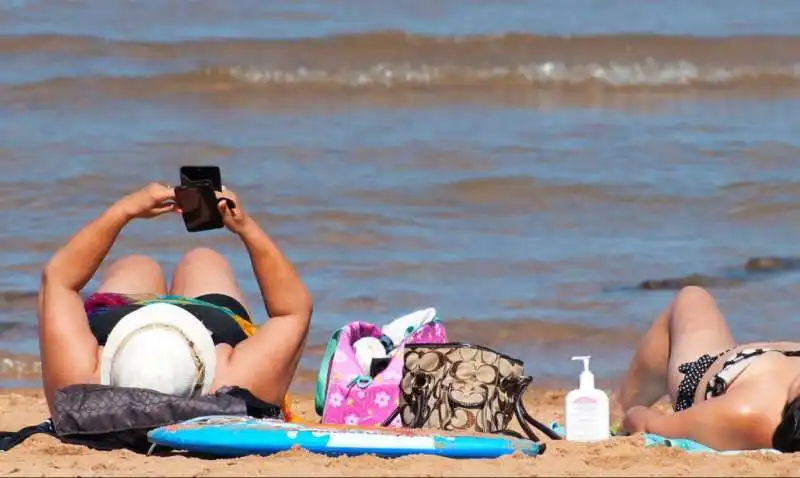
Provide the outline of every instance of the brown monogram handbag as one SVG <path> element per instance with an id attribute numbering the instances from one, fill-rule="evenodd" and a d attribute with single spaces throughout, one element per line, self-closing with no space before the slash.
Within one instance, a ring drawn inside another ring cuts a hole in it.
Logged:
<path id="1" fill-rule="evenodd" d="M 447 343 L 443 344 L 410 344 L 405 346 L 403 374 L 398 408 L 385 423 L 390 423 L 399 412 L 404 427 L 505 434 L 521 438 L 525 437 L 507 428 L 515 416 L 529 440 L 540 441 L 530 426 L 535 427 L 551 439 L 562 439 L 552 429 L 531 417 L 523 405 L 522 398 L 527 387 L 532 382 L 532 377 L 523 375 L 523 362 L 517 359 L 482 346 L 463 343 Z"/>

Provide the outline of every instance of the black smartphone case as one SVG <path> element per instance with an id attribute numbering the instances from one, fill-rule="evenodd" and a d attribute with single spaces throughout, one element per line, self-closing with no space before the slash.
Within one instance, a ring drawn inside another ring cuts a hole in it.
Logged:
<path id="1" fill-rule="evenodd" d="M 224 226 L 221 215 L 217 207 L 217 198 L 210 181 L 204 181 L 187 186 L 181 186 L 179 187 L 188 190 L 192 189 L 196 191 L 197 195 L 192 200 L 197 202 L 190 204 L 180 204 L 182 211 L 182 215 L 185 226 L 188 232 L 200 232 L 210 230 L 223 228 Z"/>
<path id="2" fill-rule="evenodd" d="M 212 180 L 207 178 L 199 179 L 193 179 L 192 174 L 189 172 L 194 172 L 203 167 L 197 166 L 183 166 L 180 170 L 181 185 L 187 186 L 192 185 L 198 184 L 202 184 L 207 182 L 212 185 L 213 189 L 216 189 L 217 191 L 221 191 L 221 174 L 215 175 L 215 179 L 219 180 L 219 185 L 215 184 Z"/>

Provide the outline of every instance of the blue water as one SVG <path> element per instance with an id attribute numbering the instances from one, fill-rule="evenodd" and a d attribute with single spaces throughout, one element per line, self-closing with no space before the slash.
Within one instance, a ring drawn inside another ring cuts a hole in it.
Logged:
<path id="1" fill-rule="evenodd" d="M 633 32 L 688 36 L 775 35 L 797 35 L 798 6 L 791 0 L 776 0 L 756 5 L 747 0 L 711 0 L 700 3 L 683 0 L 667 2 L 632 2 L 624 0 L 575 0 L 564 2 L 550 0 L 533 3 L 521 0 L 490 3 L 479 1 L 446 0 L 433 3 L 423 0 L 410 0 L 390 2 L 358 1 L 282 1 L 264 2 L 239 0 L 222 4 L 209 0 L 166 6 L 157 0 L 150 0 L 119 4 L 95 0 L 63 3 L 36 1 L 0 1 L 0 33 L 11 34 L 54 33 L 72 35 L 91 35 L 105 38 L 144 41 L 173 41 L 209 37 L 242 38 L 305 38 L 379 30 L 393 30 L 433 35 L 500 34 L 510 32 L 531 32 L 541 35 L 585 35 Z"/>
<path id="2" fill-rule="evenodd" d="M 720 37 L 779 34 L 790 42 L 800 34 L 800 4 L 793 2 L 623 2 L 619 1 L 527 2 L 215 2 L 201 1 L 166 7 L 163 2 L 0 2 L 0 35 L 64 35 L 40 46 L 0 49 L 0 158 L 4 166 L 0 189 L 3 226 L 0 230 L 0 291 L 36 291 L 41 265 L 74 231 L 121 195 L 154 179 L 177 183 L 180 164 L 220 164 L 225 180 L 299 268 L 316 301 L 311 343 L 321 343 L 332 329 L 356 318 L 381 323 L 414 309 L 435 306 L 446 320 L 517 320 L 520 328 L 531 320 L 592 326 L 605 340 L 527 338 L 507 345 L 542 375 L 574 376 L 570 354 L 592 353 L 598 375 L 611 376 L 623 370 L 634 344 L 614 340 L 615 327 L 643 328 L 668 302 L 672 293 L 631 291 L 639 281 L 740 266 L 752 255 L 794 255 L 798 241 L 800 122 L 799 86 L 755 83 L 747 88 L 610 90 L 589 85 L 582 89 L 538 90 L 536 85 L 458 89 L 441 82 L 436 88 L 329 89 L 322 83 L 285 91 L 241 88 L 228 79 L 175 78 L 153 83 L 102 83 L 99 76 L 160 75 L 223 65 L 261 66 L 260 52 L 277 62 L 283 47 L 231 44 L 230 50 L 169 50 L 166 45 L 119 47 L 70 37 L 85 36 L 122 42 L 176 42 L 193 39 L 306 39 L 381 30 L 436 36 L 494 35 L 518 31 L 537 36 L 639 34 Z M 741 340 L 783 337 L 796 326 L 795 300 L 800 284 L 797 274 L 789 273 L 715 292 Z M 130 224 L 110 258 L 136 252 L 152 254 L 169 270 L 188 247 L 209 244 L 229 255 L 251 304 L 258 304 L 258 291 L 243 247 L 227 231 L 188 235 L 177 217 Z M 0 320 L 34 324 L 34 310 L 26 305 L 0 309 Z M 3 349 L 36 354 L 34 334 L 0 344 Z M 309 44 L 307 64 L 335 62 L 331 54 Z M 751 61 L 744 48 L 719 62 Z M 453 56 L 465 61 L 470 52 L 451 45 Z M 318 357 L 310 355 L 303 364 L 315 368 Z M 380 51 L 391 58 L 394 46 Z M 657 49 L 660 39 L 646 38 Z"/>

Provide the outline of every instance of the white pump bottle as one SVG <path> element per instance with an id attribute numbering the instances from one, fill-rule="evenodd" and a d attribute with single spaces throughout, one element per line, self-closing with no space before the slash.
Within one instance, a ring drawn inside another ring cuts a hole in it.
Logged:
<path id="1" fill-rule="evenodd" d="M 579 388 L 571 391 L 567 394 L 565 411 L 566 419 L 566 437 L 568 441 L 596 441 L 608 439 L 610 435 L 610 417 L 609 400 L 607 394 L 603 391 L 595 388 L 594 377 L 589 368 L 590 356 L 576 356 L 571 360 L 582 360 L 584 364 L 584 370 L 580 375 Z"/>

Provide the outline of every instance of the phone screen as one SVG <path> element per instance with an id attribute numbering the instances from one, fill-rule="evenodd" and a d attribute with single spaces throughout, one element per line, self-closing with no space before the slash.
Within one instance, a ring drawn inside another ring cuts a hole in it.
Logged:
<path id="1" fill-rule="evenodd" d="M 221 174 L 219 166 L 183 166 L 180 168 L 181 184 L 187 186 L 202 181 L 210 181 L 216 191 L 222 191 Z"/>
<path id="2" fill-rule="evenodd" d="M 222 218 L 217 208 L 217 200 L 214 191 L 208 183 L 185 186 L 179 186 L 175 188 L 175 199 L 178 206 L 181 209 L 184 222 L 188 232 L 196 232 L 221 228 L 223 225 Z"/>

